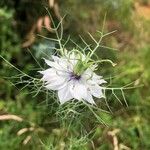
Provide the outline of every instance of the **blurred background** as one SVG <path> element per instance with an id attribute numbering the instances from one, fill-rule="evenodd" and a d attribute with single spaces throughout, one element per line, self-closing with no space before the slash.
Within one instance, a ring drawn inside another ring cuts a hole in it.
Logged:
<path id="1" fill-rule="evenodd" d="M 122 106 L 117 100 L 115 96 L 108 92 L 108 103 L 113 113 L 97 112 L 108 126 L 103 125 L 96 120 L 91 112 L 83 111 L 81 116 L 77 116 L 74 120 L 70 118 L 61 120 L 58 116 L 62 116 L 61 111 L 58 113 L 58 105 L 45 104 L 45 94 L 38 94 L 35 98 L 31 93 L 31 88 L 23 88 L 19 83 L 15 85 L 17 79 L 15 78 L 18 72 L 2 59 L 0 59 L 0 149 L 3 150 L 52 150 L 107 150 L 111 149 L 118 150 L 150 150 L 150 66 L 150 1 L 148 0 L 55 0 L 10 0 L 12 1 L 0 0 L 0 55 L 16 67 L 30 75 L 35 75 L 39 69 L 34 57 L 42 65 L 43 52 L 49 55 L 53 54 L 53 47 L 58 46 L 54 42 L 40 36 L 55 38 L 52 28 L 52 21 L 46 10 L 46 7 L 51 14 L 56 25 L 65 16 L 63 24 L 64 30 L 64 39 L 66 40 L 70 34 L 74 42 L 81 46 L 85 46 L 79 37 L 80 34 L 89 44 L 93 44 L 86 32 L 90 32 L 97 40 L 97 30 L 101 31 L 105 14 L 107 14 L 104 28 L 105 32 L 110 32 L 116 30 L 116 32 L 103 39 L 102 44 L 105 46 L 98 49 L 97 54 L 100 58 L 108 58 L 112 60 L 118 65 L 114 68 L 107 64 L 100 66 L 100 74 L 107 78 L 113 77 L 111 83 L 113 87 L 118 87 L 132 83 L 131 86 L 139 87 L 124 91 L 125 96 L 129 106 L 125 105 L 120 91 L 116 92 L 119 98 L 123 102 Z M 100 107 L 109 110 L 103 103 Z M 67 48 L 74 47 L 73 43 L 70 43 Z M 107 47 L 111 47 L 118 50 L 113 50 Z"/>

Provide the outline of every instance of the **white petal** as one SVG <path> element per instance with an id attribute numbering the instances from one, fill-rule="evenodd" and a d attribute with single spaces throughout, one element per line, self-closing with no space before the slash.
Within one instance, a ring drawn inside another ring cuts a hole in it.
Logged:
<path id="1" fill-rule="evenodd" d="M 102 88 L 100 86 L 96 85 L 97 86 L 91 86 L 90 88 L 91 94 L 95 97 L 100 98 L 104 97 L 104 96 L 102 92 Z"/>
<path id="2" fill-rule="evenodd" d="M 48 83 L 45 87 L 50 90 L 58 90 L 64 87 L 64 85 L 65 87 L 67 83 L 65 79 L 61 77 L 58 76 L 57 75 L 53 81 L 52 79 L 50 83 L 50 81 L 46 82 Z"/>
<path id="3" fill-rule="evenodd" d="M 86 75 L 87 81 L 88 84 L 92 85 L 99 84 L 99 85 L 104 83 L 108 83 L 103 79 L 102 80 L 102 76 L 99 76 L 94 73 L 90 76 L 91 75 L 87 76 L 85 73 L 84 76 Z M 87 79 L 87 77 L 88 77 L 88 78 Z"/>
<path id="4" fill-rule="evenodd" d="M 103 79 L 101 79 L 96 82 L 99 84 L 107 83 L 108 82 Z"/>
<path id="5" fill-rule="evenodd" d="M 44 59 L 46 64 L 53 68 L 60 70 L 62 69 L 60 65 L 56 62 L 50 61 L 46 59 Z"/>
<path id="6" fill-rule="evenodd" d="M 37 71 L 40 73 L 44 75 L 45 74 L 52 74 L 56 72 L 53 68 L 48 68 L 50 69 L 47 69 L 43 71 Z"/>
<path id="7" fill-rule="evenodd" d="M 87 92 L 87 96 L 83 98 L 85 99 L 84 100 L 92 104 L 96 104 L 95 103 L 91 94 L 89 93 L 91 92 Z"/>
<path id="8" fill-rule="evenodd" d="M 58 96 L 61 104 L 62 104 L 72 99 L 73 98 L 70 92 L 68 85 L 63 88 L 59 90 L 58 91 Z"/>
<path id="9" fill-rule="evenodd" d="M 55 62 L 59 61 L 61 59 L 57 56 L 52 55 L 51 57 L 52 57 Z"/>
<path id="10" fill-rule="evenodd" d="M 67 71 L 72 71 L 73 69 L 72 64 L 67 60 L 69 59 L 60 58 L 56 56 L 52 56 L 53 59 L 56 63 L 57 61 L 57 63 L 61 68 L 61 70 L 65 71 L 69 72 Z"/>
<path id="11" fill-rule="evenodd" d="M 98 76 L 98 75 L 94 73 L 92 79 L 92 80 L 98 84 L 108 83 L 103 79 L 102 80 L 102 76 Z"/>
<path id="12" fill-rule="evenodd" d="M 44 71 L 39 71 L 42 75 L 43 73 L 43 76 L 41 80 L 44 81 L 49 81 L 47 80 L 51 79 L 56 76 L 56 71 L 54 69 L 50 68 L 51 69 L 48 69 Z"/>
<path id="13" fill-rule="evenodd" d="M 87 96 L 87 90 L 86 86 L 82 83 L 78 82 L 80 81 L 75 81 L 74 83 L 73 81 L 71 88 L 70 86 L 70 91 L 72 95 L 75 99 L 81 100 L 83 98 Z"/>
<path id="14" fill-rule="evenodd" d="M 55 82 L 59 81 L 60 76 L 59 78 L 59 76 L 55 74 L 56 75 L 44 75 L 42 79 L 44 81 L 46 81 L 46 84 L 53 84 Z M 61 82 L 61 79 L 60 80 Z"/>
<path id="15" fill-rule="evenodd" d="M 93 75 L 93 71 L 92 73 L 91 70 L 87 69 L 82 75 L 82 78 L 85 80 L 91 80 Z"/>

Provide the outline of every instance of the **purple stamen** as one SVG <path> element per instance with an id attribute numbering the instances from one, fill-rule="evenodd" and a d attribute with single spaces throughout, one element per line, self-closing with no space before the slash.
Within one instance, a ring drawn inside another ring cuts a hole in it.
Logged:
<path id="1" fill-rule="evenodd" d="M 76 74 L 73 72 L 71 73 L 70 74 L 70 80 L 80 80 L 81 76 Z"/>

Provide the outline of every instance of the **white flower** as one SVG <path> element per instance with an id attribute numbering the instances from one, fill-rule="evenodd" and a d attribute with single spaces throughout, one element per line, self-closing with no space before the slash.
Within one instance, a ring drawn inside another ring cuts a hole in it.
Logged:
<path id="1" fill-rule="evenodd" d="M 54 90 L 58 91 L 58 96 L 61 104 L 73 99 L 73 98 L 79 100 L 84 100 L 92 104 L 96 104 L 95 103 L 93 99 L 93 96 L 99 98 L 105 97 L 103 96 L 101 84 L 106 82 L 102 77 L 97 75 L 93 72 L 95 67 L 93 66 L 89 68 L 86 68 L 80 72 L 82 74 L 79 74 L 75 73 L 75 68 L 78 68 L 76 64 L 83 61 L 86 59 L 84 55 L 78 56 L 80 55 L 76 55 L 74 52 L 69 55 L 68 53 L 65 57 L 62 57 L 52 56 L 53 61 L 52 61 L 45 59 L 46 64 L 51 67 L 50 68 L 40 72 L 43 76 L 41 80 L 44 81 L 45 87 L 50 90 Z"/>

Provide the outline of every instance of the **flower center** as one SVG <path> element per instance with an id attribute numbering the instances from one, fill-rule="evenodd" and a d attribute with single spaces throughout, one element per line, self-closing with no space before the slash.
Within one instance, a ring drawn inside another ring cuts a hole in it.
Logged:
<path id="1" fill-rule="evenodd" d="M 71 73 L 70 77 L 71 81 L 72 79 L 75 80 L 80 80 L 81 76 L 82 75 L 78 75 L 73 72 L 74 73 Z"/>

